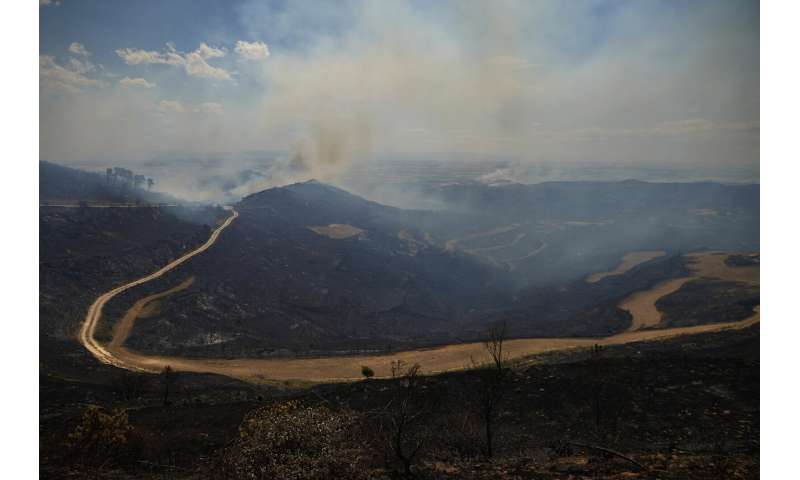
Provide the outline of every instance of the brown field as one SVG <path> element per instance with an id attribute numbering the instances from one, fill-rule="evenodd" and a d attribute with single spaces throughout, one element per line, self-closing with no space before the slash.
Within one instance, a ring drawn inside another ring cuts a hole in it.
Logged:
<path id="1" fill-rule="evenodd" d="M 619 308 L 630 312 L 633 318 L 629 332 L 649 327 L 654 327 L 661 323 L 662 315 L 657 309 L 655 304 L 658 299 L 676 291 L 688 281 L 699 278 L 707 278 L 743 282 L 753 285 L 759 285 L 760 266 L 736 267 L 731 267 L 724 263 L 731 252 L 702 252 L 685 255 L 690 260 L 689 267 L 694 275 L 680 278 L 667 280 L 659 283 L 649 290 L 634 293 L 619 304 Z"/>
<path id="2" fill-rule="evenodd" d="M 308 228 L 318 234 L 334 239 L 342 239 L 352 237 L 363 232 L 364 230 L 347 224 L 332 224 L 327 226 L 312 226 Z"/>
<path id="3" fill-rule="evenodd" d="M 634 293 L 618 305 L 620 309 L 628 311 L 633 317 L 631 326 L 628 330 L 633 331 L 648 327 L 653 327 L 658 325 L 662 319 L 662 313 L 658 311 L 655 305 L 656 301 L 660 298 L 676 291 L 687 282 L 695 277 L 683 277 L 681 278 L 667 280 L 659 283 L 649 290 Z"/>
<path id="4" fill-rule="evenodd" d="M 593 273 L 586 278 L 586 282 L 591 283 L 595 283 L 607 277 L 623 274 L 638 265 L 656 258 L 666 255 L 666 252 L 662 251 L 639 251 L 629 253 L 623 256 L 621 263 L 612 271 Z"/>
<path id="5" fill-rule="evenodd" d="M 744 254 L 749 254 L 753 252 L 703 252 L 701 253 L 693 253 L 685 255 L 693 261 L 690 266 L 697 277 L 721 279 L 723 280 L 744 282 L 753 285 L 760 285 L 760 267 L 756 265 L 743 267 L 732 267 L 727 265 L 725 261 L 730 255 L 739 253 Z"/>

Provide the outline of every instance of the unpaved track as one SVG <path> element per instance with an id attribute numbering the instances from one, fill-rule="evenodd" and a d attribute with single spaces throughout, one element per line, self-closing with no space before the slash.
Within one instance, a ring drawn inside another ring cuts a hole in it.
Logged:
<path id="1" fill-rule="evenodd" d="M 426 349 L 406 351 L 383 355 L 356 355 L 313 358 L 235 359 L 203 359 L 157 356 L 147 356 L 122 348 L 114 351 L 118 362 L 126 368 L 145 371 L 157 372 L 167 365 L 178 371 L 221 374 L 251 382 L 297 380 L 317 382 L 348 381 L 361 379 L 361 365 L 371 366 L 378 378 L 391 376 L 390 362 L 401 360 L 410 364 L 419 363 L 427 374 L 467 368 L 474 362 L 483 363 L 489 360 L 482 342 L 476 342 Z M 559 350 L 586 347 L 596 344 L 608 346 L 641 341 L 652 341 L 678 336 L 720 331 L 726 329 L 741 329 L 759 322 L 759 312 L 749 318 L 738 322 L 702 325 L 659 330 L 648 330 L 627 332 L 604 338 L 536 338 L 507 340 L 504 344 L 504 350 L 510 359 Z"/>
<path id="2" fill-rule="evenodd" d="M 360 378 L 361 366 L 370 366 L 378 377 L 390 376 L 391 362 L 400 360 L 410 364 L 419 363 L 427 374 L 467 368 L 474 362 L 482 363 L 488 359 L 482 342 L 457 344 L 434 348 L 406 351 L 382 355 L 355 355 L 314 358 L 235 359 L 208 359 L 145 355 L 126 349 L 119 341 L 103 346 L 95 340 L 93 335 L 104 305 L 116 295 L 128 289 L 159 277 L 213 245 L 220 234 L 239 214 L 234 210 L 229 218 L 215 231 L 204 245 L 148 276 L 117 288 L 100 296 L 90 308 L 80 334 L 80 341 L 94 356 L 104 363 L 135 371 L 158 372 L 168 365 L 178 371 L 219 374 L 254 382 L 269 380 L 298 380 L 315 382 L 356 380 Z M 652 341 L 678 336 L 744 328 L 760 321 L 760 314 L 757 306 L 754 315 L 742 321 L 665 329 L 629 331 L 603 338 L 532 338 L 507 340 L 503 346 L 509 358 L 513 359 L 551 351 L 585 347 L 595 344 L 614 345 L 642 341 Z M 187 286 L 188 279 L 183 284 L 137 302 L 141 309 L 151 300 L 167 295 Z M 720 269 L 718 258 L 704 266 L 708 269 Z M 131 326 L 139 312 L 132 312 Z M 748 278 L 752 278 L 752 273 L 747 273 Z"/>
<path id="3" fill-rule="evenodd" d="M 115 325 L 112 339 L 108 346 L 108 350 L 112 352 L 122 346 L 129 335 L 137 318 L 143 314 L 143 309 L 152 302 L 159 299 L 185 289 L 192 285 L 194 281 L 194 277 L 189 277 L 179 285 L 162 292 L 157 293 L 143 298 L 139 300 L 128 310 L 120 321 Z"/>
<path id="4" fill-rule="evenodd" d="M 666 255 L 666 251 L 639 251 L 629 253 L 623 256 L 621 263 L 612 271 L 593 273 L 586 278 L 586 282 L 591 283 L 596 283 L 606 277 L 620 275 L 630 270 L 636 266 L 656 258 Z"/>
<path id="5" fill-rule="evenodd" d="M 657 284 L 648 290 L 637 292 L 624 299 L 617 307 L 628 312 L 632 315 L 632 324 L 628 331 L 634 331 L 646 328 L 656 327 L 661 323 L 663 316 L 656 306 L 656 302 L 661 298 L 678 290 L 687 282 L 700 278 L 717 279 L 747 283 L 751 285 L 760 285 L 760 270 L 759 266 L 737 267 L 728 266 L 725 261 L 731 252 L 707 252 L 693 253 L 685 255 L 690 261 L 689 268 L 694 275 L 680 278 L 666 280 Z"/>
<path id="6" fill-rule="evenodd" d="M 104 363 L 132 370 L 144 370 L 140 367 L 121 360 L 108 351 L 106 347 L 95 340 L 94 334 L 102 314 L 102 310 L 105 304 L 115 296 L 129 289 L 158 278 L 195 256 L 205 251 L 215 243 L 221 232 L 231 224 L 238 216 L 238 212 L 231 208 L 231 215 L 216 229 L 212 233 L 208 240 L 203 245 L 168 264 L 152 274 L 116 288 L 101 295 L 90 307 L 79 334 L 79 340 L 83 346 L 99 360 Z"/>

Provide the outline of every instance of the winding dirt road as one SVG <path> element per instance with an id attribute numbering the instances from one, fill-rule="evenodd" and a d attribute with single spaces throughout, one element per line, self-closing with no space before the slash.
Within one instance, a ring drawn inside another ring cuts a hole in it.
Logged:
<path id="1" fill-rule="evenodd" d="M 110 352 L 93 337 L 102 314 L 103 306 L 115 296 L 129 289 L 158 278 L 197 255 L 205 251 L 215 243 L 222 231 L 230 225 L 239 215 L 237 211 L 231 208 L 231 215 L 216 229 L 212 233 L 208 240 L 198 248 L 178 258 L 152 274 L 116 288 L 99 296 L 89 309 L 86 317 L 79 333 L 79 342 L 101 362 L 123 368 L 140 371 L 145 369 L 121 360 Z"/>
<path id="2" fill-rule="evenodd" d="M 658 327 L 661 323 L 663 316 L 656 306 L 656 302 L 663 297 L 677 291 L 687 282 L 701 278 L 716 279 L 745 283 L 758 286 L 760 282 L 760 270 L 758 266 L 738 267 L 732 267 L 724 263 L 730 252 L 711 251 L 713 252 L 693 253 L 685 255 L 689 262 L 688 268 L 692 272 L 691 276 L 669 279 L 658 283 L 650 289 L 637 292 L 624 299 L 617 307 L 629 312 L 633 318 L 629 331 Z"/>
<path id="3" fill-rule="evenodd" d="M 188 279 L 179 285 L 163 292 L 140 299 L 115 331 L 116 340 L 104 345 L 94 340 L 94 333 L 102 314 L 102 308 L 110 299 L 124 291 L 157 278 L 211 247 L 224 229 L 239 215 L 234 209 L 231 216 L 214 231 L 206 243 L 150 275 L 112 290 L 100 296 L 89 309 L 79 337 L 82 344 L 101 362 L 134 371 L 158 372 L 168 365 L 178 371 L 201 373 L 214 373 L 253 382 L 298 380 L 315 382 L 359 380 L 362 365 L 370 366 L 379 378 L 389 376 L 391 362 L 400 360 L 411 364 L 419 363 L 428 374 L 466 368 L 476 361 L 480 363 L 488 360 L 483 344 L 479 342 L 458 344 L 385 354 L 334 356 L 317 358 L 223 359 L 208 359 L 145 355 L 125 348 L 123 342 L 136 317 L 149 302 L 188 287 L 193 279 Z M 558 350 L 586 347 L 596 344 L 615 345 L 634 342 L 658 340 L 678 336 L 745 328 L 760 321 L 759 307 L 756 307 L 752 316 L 741 321 L 664 329 L 628 331 L 604 338 L 525 338 L 505 341 L 504 349 L 510 359 Z M 695 258 L 694 268 L 706 275 L 720 277 L 735 275 L 745 281 L 758 282 L 758 269 L 743 268 L 731 273 L 721 258 L 702 254 Z"/>

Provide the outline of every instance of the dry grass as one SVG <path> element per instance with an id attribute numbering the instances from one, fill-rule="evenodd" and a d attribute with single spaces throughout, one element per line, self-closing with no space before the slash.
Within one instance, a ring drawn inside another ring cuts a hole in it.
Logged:
<path id="1" fill-rule="evenodd" d="M 759 285 L 760 271 L 759 266 L 731 267 L 724 262 L 732 252 L 702 252 L 685 255 L 689 260 L 689 267 L 694 275 L 675 279 L 666 280 L 645 291 L 635 293 L 624 300 L 618 305 L 620 309 L 630 312 L 633 317 L 630 331 L 659 325 L 662 320 L 662 315 L 655 305 L 658 299 L 676 291 L 688 281 L 699 278 L 704 278 L 743 282 L 752 285 Z"/>
<path id="2" fill-rule="evenodd" d="M 665 255 L 667 253 L 663 251 L 635 251 L 627 254 L 623 256 L 622 261 L 614 270 L 605 272 L 600 272 L 589 275 L 585 280 L 589 283 L 595 283 L 607 277 L 623 274 L 638 265 L 651 260 Z"/>
<path id="3" fill-rule="evenodd" d="M 684 277 L 682 278 L 672 279 L 661 282 L 649 290 L 634 293 L 618 305 L 620 309 L 628 311 L 633 317 L 631 326 L 629 330 L 633 331 L 644 328 L 656 326 L 661 323 L 662 317 L 662 313 L 658 311 L 655 305 L 657 300 L 676 291 L 687 282 L 695 277 Z"/>

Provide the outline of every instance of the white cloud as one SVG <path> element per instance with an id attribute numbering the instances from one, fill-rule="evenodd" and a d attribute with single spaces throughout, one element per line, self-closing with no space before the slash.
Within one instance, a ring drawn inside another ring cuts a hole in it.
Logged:
<path id="1" fill-rule="evenodd" d="M 61 5 L 61 1 L 43 0 L 39 0 L 39 6 L 56 6 L 56 7 Z"/>
<path id="2" fill-rule="evenodd" d="M 131 87 L 154 88 L 156 86 L 155 83 L 148 82 L 145 78 L 136 78 L 125 77 L 119 80 L 119 82 L 122 86 Z"/>
<path id="3" fill-rule="evenodd" d="M 224 69 L 210 65 L 206 60 L 213 58 L 225 57 L 226 53 L 224 49 L 213 48 L 202 42 L 194 52 L 182 54 L 175 49 L 174 45 L 167 43 L 168 52 L 149 51 L 129 48 L 115 50 L 117 54 L 129 65 L 152 64 L 163 64 L 183 67 L 187 75 L 222 80 L 232 80 L 230 74 Z"/>
<path id="4" fill-rule="evenodd" d="M 209 65 L 201 54 L 196 52 L 186 54 L 184 66 L 185 70 L 188 75 L 223 80 L 232 80 L 232 78 L 226 70 Z"/>
<path id="5" fill-rule="evenodd" d="M 183 65 L 185 62 L 184 58 L 180 55 L 171 51 L 164 53 L 153 51 L 149 51 L 138 49 L 125 48 L 114 50 L 128 65 L 151 64 Z"/>
<path id="6" fill-rule="evenodd" d="M 207 59 L 221 57 L 225 57 L 226 53 L 225 49 L 221 49 L 210 47 L 204 42 L 193 52 L 201 56 L 203 59 Z M 171 48 L 174 49 L 174 46 Z"/>
<path id="7" fill-rule="evenodd" d="M 267 58 L 270 54 L 270 52 L 267 44 L 262 42 L 248 42 L 239 40 L 236 44 L 235 51 L 240 57 L 249 60 L 258 60 Z"/>
<path id="8" fill-rule="evenodd" d="M 99 86 L 103 84 L 95 79 L 89 78 L 85 74 L 92 70 L 93 66 L 87 62 L 85 63 L 73 58 L 66 66 L 59 65 L 52 56 L 40 55 L 39 60 L 39 68 L 40 88 L 50 89 L 74 93 L 85 87 Z"/>
<path id="9" fill-rule="evenodd" d="M 73 57 L 69 59 L 68 63 L 69 69 L 78 73 L 82 74 L 86 74 L 95 70 L 95 66 L 87 60 L 81 60 Z"/>
<path id="10" fill-rule="evenodd" d="M 91 55 L 82 44 L 77 42 L 72 42 L 69 47 L 69 51 L 74 54 L 87 57 Z"/>
<path id="11" fill-rule="evenodd" d="M 247 74 L 250 88 L 226 89 L 212 97 L 188 91 L 185 102 L 160 105 L 168 117 L 157 123 L 153 116 L 161 98 L 177 98 L 163 91 L 154 102 L 143 102 L 136 88 L 103 90 L 84 86 L 94 78 L 107 80 L 99 64 L 94 72 L 77 76 L 65 59 L 57 58 L 65 73 L 50 65 L 41 82 L 83 86 L 84 94 L 42 99 L 42 155 L 70 159 L 101 158 L 126 154 L 144 159 L 163 149 L 208 153 L 228 149 L 298 149 L 322 170 L 313 177 L 336 171 L 351 158 L 365 161 L 383 152 L 464 152 L 515 156 L 524 162 L 611 162 L 662 167 L 694 162 L 715 166 L 740 165 L 758 169 L 758 8 L 751 1 L 695 2 L 691 8 L 658 2 L 634 2 L 609 9 L 600 30 L 593 2 L 492 2 L 492 9 L 467 2 L 444 17 L 406 2 L 347 2 L 331 5 L 314 2 L 291 2 L 277 13 L 268 2 L 245 1 L 239 11 L 248 42 L 194 44 L 185 52 L 172 45 L 117 50 L 127 65 L 163 64 L 186 75 L 239 79 Z M 285 42 L 289 47 L 262 60 L 269 47 L 260 50 L 258 39 Z M 214 111 L 195 97 L 224 102 L 225 114 L 187 113 L 199 110 Z M 147 73 L 124 70 L 119 78 L 143 76 Z M 146 78 L 162 87 L 156 72 Z M 221 38 L 225 32 L 209 32 L 209 38 Z M 56 82 L 59 74 L 69 79 Z"/>

